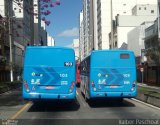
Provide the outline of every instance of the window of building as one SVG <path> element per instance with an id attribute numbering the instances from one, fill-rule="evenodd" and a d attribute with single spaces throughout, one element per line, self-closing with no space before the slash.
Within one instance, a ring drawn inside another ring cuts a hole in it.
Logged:
<path id="1" fill-rule="evenodd" d="M 154 13 L 154 10 L 151 10 L 151 13 Z"/>
<path id="2" fill-rule="evenodd" d="M 115 43 L 115 47 L 117 47 L 117 40 Z"/>
<path id="3" fill-rule="evenodd" d="M 139 7 L 139 10 L 141 10 L 141 7 Z"/>
<path id="4" fill-rule="evenodd" d="M 144 7 L 144 10 L 146 10 L 146 7 Z"/>
<path id="5" fill-rule="evenodd" d="M 122 12 L 126 14 L 126 11 Z"/>
<path id="6" fill-rule="evenodd" d="M 126 6 L 126 4 L 123 4 L 123 6 Z"/>

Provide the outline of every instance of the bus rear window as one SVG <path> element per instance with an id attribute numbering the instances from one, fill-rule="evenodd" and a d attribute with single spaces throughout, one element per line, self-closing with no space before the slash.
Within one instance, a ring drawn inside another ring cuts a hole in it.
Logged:
<path id="1" fill-rule="evenodd" d="M 120 59 L 129 59 L 130 58 L 129 54 L 120 54 Z"/>

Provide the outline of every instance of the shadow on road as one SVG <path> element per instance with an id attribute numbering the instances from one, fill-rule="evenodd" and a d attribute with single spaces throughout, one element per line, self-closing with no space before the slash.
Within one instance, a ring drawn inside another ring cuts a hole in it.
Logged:
<path id="1" fill-rule="evenodd" d="M 60 100 L 56 101 L 58 100 L 53 101 L 49 101 L 45 100 L 47 101 L 38 101 L 34 102 L 32 106 L 28 109 L 28 112 L 57 112 L 72 111 L 77 111 L 80 107 L 80 105 L 77 100 L 73 101 L 64 101 Z"/>
<path id="2" fill-rule="evenodd" d="M 88 103 L 91 108 L 95 108 L 110 107 L 134 107 L 136 106 L 132 103 L 124 99 L 122 102 L 122 100 L 110 99 L 99 99 L 97 100 L 89 100 Z"/>

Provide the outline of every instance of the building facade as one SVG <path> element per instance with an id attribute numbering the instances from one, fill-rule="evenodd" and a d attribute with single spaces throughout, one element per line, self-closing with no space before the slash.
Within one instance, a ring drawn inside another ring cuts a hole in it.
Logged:
<path id="1" fill-rule="evenodd" d="M 127 36 L 128 32 L 129 32 L 138 26 L 140 26 L 143 22 L 148 21 L 154 21 L 156 19 L 157 15 L 157 5 L 150 5 L 152 4 L 148 5 L 149 4 L 143 5 L 145 4 L 141 5 L 139 5 L 139 4 L 135 6 L 132 10 L 132 15 L 117 15 L 116 18 L 113 36 L 114 36 L 114 38 L 113 42 L 110 42 L 110 46 L 112 45 L 111 49 L 112 48 L 117 49 L 121 49 L 121 47 L 123 44 L 124 43 L 129 44 L 127 43 L 131 41 L 127 41 Z"/>
<path id="2" fill-rule="evenodd" d="M 132 15 L 134 16 L 117 16 L 116 23 L 116 27 L 114 29 L 114 42 L 111 44 L 110 42 L 110 45 L 114 45 L 113 46 L 113 48 L 116 49 L 120 49 L 123 43 L 129 44 L 127 43 L 131 41 L 126 40 L 128 39 L 127 36 L 128 33 L 135 28 L 141 25 L 143 22 L 148 21 L 154 21 L 156 19 L 157 15 L 148 15 L 138 16 Z M 156 7 L 155 10 L 157 9 Z"/>
<path id="3" fill-rule="evenodd" d="M 83 21 L 83 9 L 80 13 L 79 18 L 79 49 L 80 51 L 79 52 L 80 60 L 83 60 L 84 58 L 84 28 L 83 24 L 84 26 Z"/>
<path id="4" fill-rule="evenodd" d="M 132 30 L 129 32 L 128 33 L 127 38 L 128 48 L 126 49 L 134 51 L 134 53 L 136 57 L 140 57 L 141 55 L 141 50 L 145 49 L 144 43 L 145 33 L 145 29 L 152 25 L 153 25 L 154 21 L 147 22 L 147 21 L 141 24 L 141 25 L 136 27 Z"/>
<path id="5" fill-rule="evenodd" d="M 11 79 L 17 80 L 16 79 L 16 77 L 20 75 L 21 75 L 22 71 L 23 59 L 23 54 L 27 45 L 33 45 L 34 35 L 34 27 L 33 29 L 34 24 L 33 17 L 34 17 L 33 12 L 33 0 L 18 1 L 10 0 L 2 0 L 0 4 L 0 11 L 1 11 L 4 18 L 3 23 L 4 21 L 5 30 L 3 31 L 5 35 L 4 34 L 3 40 L 4 44 L 2 48 L 3 48 L 3 52 L 6 59 L 5 70 L 2 75 L 3 76 L 6 78 L 2 80 L 4 81 L 8 81 Z M 14 78 L 11 78 L 8 76 L 12 76 L 11 70 L 12 69 Z"/>
<path id="6" fill-rule="evenodd" d="M 140 4 L 157 4 L 157 0 L 123 0 L 119 1 L 115 0 L 83 0 L 83 9 L 84 33 L 84 56 L 87 56 L 90 52 L 90 51 L 98 49 L 109 49 L 113 48 L 113 47 L 111 43 L 113 42 L 109 41 L 109 34 L 111 31 L 111 24 L 117 15 L 132 15 L 132 9 L 135 5 Z"/>
<path id="7" fill-rule="evenodd" d="M 55 41 L 53 37 L 48 34 L 47 35 L 47 46 L 55 46 Z"/>
<path id="8" fill-rule="evenodd" d="M 160 84 L 160 42 L 159 31 L 160 33 L 159 29 L 160 25 L 159 27 L 159 20 L 157 17 L 157 19 L 154 23 L 154 24 L 147 28 L 146 27 L 145 34 L 145 53 L 144 51 L 146 58 L 147 56 L 147 62 L 144 63 L 147 65 L 147 80 L 149 83 L 153 83 L 156 84 L 154 83 Z"/>
<path id="9" fill-rule="evenodd" d="M 79 61 L 80 60 L 79 51 L 79 39 L 73 39 L 72 49 L 73 48 L 75 52 L 75 57 L 76 61 Z"/>
<path id="10" fill-rule="evenodd" d="M 41 27 L 40 34 L 41 32 L 40 41 L 40 45 L 43 46 L 47 46 L 47 35 L 46 26 L 45 22 L 41 20 Z"/>
<path id="11" fill-rule="evenodd" d="M 30 46 L 34 44 L 34 14 L 32 13 L 34 9 L 33 6 L 33 0 L 26 0 L 21 2 L 21 6 L 20 6 L 16 3 L 13 0 L 13 16 L 14 18 L 12 31 L 13 33 L 12 39 L 13 38 L 13 56 L 14 74 L 14 79 L 15 79 L 22 74 L 22 72 L 24 56 L 25 47 L 30 45 Z"/>
<path id="12" fill-rule="evenodd" d="M 40 45 L 41 38 L 40 40 L 41 36 L 41 19 L 40 8 L 40 4 L 39 0 L 34 0 L 34 6 L 35 4 L 34 9 L 34 14 L 35 12 L 34 21 L 34 43 L 35 47 L 36 45 Z"/>
<path id="13" fill-rule="evenodd" d="M 5 11 L 4 7 L 5 9 L 4 1 L 1 1 L 0 6 L 0 81 L 10 80 L 9 79 L 9 78 L 7 74 L 9 74 L 9 62 L 7 62 L 8 60 L 7 61 L 7 56 L 6 50 L 8 50 L 7 52 L 9 52 L 9 48 L 9 44 L 6 43 L 7 38 L 5 37 L 7 37 L 6 34 L 7 30 L 5 24 L 6 26 L 5 17 Z"/>

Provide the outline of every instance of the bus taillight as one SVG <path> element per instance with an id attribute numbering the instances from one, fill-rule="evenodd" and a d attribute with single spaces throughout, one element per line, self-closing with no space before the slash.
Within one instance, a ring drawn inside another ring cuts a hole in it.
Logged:
<path id="1" fill-rule="evenodd" d="M 132 87 L 135 87 L 137 83 L 136 80 L 135 80 L 132 85 Z"/>
<path id="2" fill-rule="evenodd" d="M 29 91 L 29 89 L 28 84 L 26 80 L 24 80 L 23 83 L 25 88 L 28 93 Z"/>
<path id="3" fill-rule="evenodd" d="M 73 85 L 76 83 L 73 81 L 72 84 Z"/>
<path id="4" fill-rule="evenodd" d="M 75 86 L 75 82 L 73 81 L 70 87 L 69 91 L 70 93 L 74 91 L 73 90 Z"/>
<path id="5" fill-rule="evenodd" d="M 137 83 L 136 80 L 135 80 L 132 85 L 131 91 L 134 91 Z"/>

